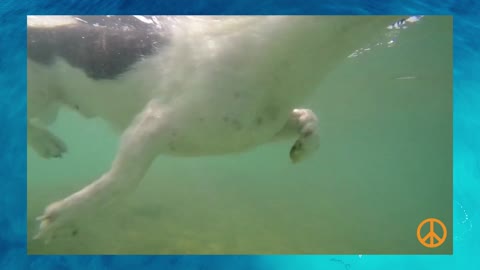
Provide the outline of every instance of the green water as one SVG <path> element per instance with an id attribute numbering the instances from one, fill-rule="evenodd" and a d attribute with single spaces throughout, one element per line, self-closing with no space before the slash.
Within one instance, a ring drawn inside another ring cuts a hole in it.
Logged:
<path id="1" fill-rule="evenodd" d="M 31 240 L 38 228 L 34 218 L 41 214 L 45 206 L 76 191 L 101 175 L 110 166 L 119 138 L 101 120 L 86 120 L 67 110 L 62 110 L 58 120 L 50 129 L 68 144 L 69 152 L 62 159 L 44 160 L 28 149 L 28 253 L 33 254 L 69 253 L 82 254 L 170 254 L 187 253 L 204 254 L 347 253 L 359 254 L 374 253 L 450 253 L 452 248 L 452 20 L 448 17 L 428 17 L 419 23 L 402 32 L 394 47 L 378 46 L 358 57 L 349 59 L 326 79 L 312 98 L 298 107 L 311 107 L 320 117 L 322 141 L 321 149 L 310 159 L 295 165 L 290 163 L 288 153 L 293 141 L 273 143 L 242 154 L 203 158 L 185 158 L 159 157 L 136 192 L 127 199 L 104 211 L 81 227 L 76 236 L 66 235 L 57 237 L 51 244 Z M 437 217 L 446 224 L 449 233 L 446 243 L 436 249 L 428 249 L 420 245 L 415 237 L 417 226 L 424 218 Z"/>

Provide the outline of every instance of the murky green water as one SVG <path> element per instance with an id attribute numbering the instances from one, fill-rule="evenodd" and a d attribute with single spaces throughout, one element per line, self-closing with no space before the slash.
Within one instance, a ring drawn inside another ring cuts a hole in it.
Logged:
<path id="1" fill-rule="evenodd" d="M 86 120 L 64 109 L 51 129 L 66 141 L 70 151 L 63 159 L 43 160 L 29 149 L 28 156 L 28 253 L 128 253 L 132 254 L 213 253 L 219 254 L 232 253 L 399 253 L 452 252 L 451 232 L 443 246 L 434 250 L 424 248 L 418 243 L 415 235 L 418 224 L 425 218 L 438 217 L 452 230 L 452 20 L 446 17 L 428 17 L 403 32 L 393 47 L 375 47 L 356 58 L 349 59 L 326 79 L 315 95 L 299 107 L 311 107 L 321 118 L 322 146 L 316 155 L 300 164 L 292 165 L 287 155 L 293 141 L 265 145 L 247 153 L 206 158 L 183 158 L 159 157 L 137 191 L 127 200 L 106 211 L 80 228 L 77 236 L 63 235 L 48 245 L 30 240 L 38 228 L 34 218 L 41 214 L 46 205 L 79 189 L 98 177 L 108 168 L 116 149 L 118 138 L 101 120 Z"/>

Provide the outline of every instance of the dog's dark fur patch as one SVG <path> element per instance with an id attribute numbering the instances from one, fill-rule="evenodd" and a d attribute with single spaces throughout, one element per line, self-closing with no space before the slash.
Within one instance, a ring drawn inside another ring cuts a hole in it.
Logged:
<path id="1" fill-rule="evenodd" d="M 77 23 L 53 27 L 36 27 L 28 26 L 27 40 L 28 44 L 28 57 L 32 60 L 47 65 L 52 64 L 57 56 L 66 60 L 70 65 L 84 70 L 87 75 L 94 79 L 113 79 L 128 70 L 131 66 L 145 57 L 155 54 L 168 43 L 168 26 L 161 17 L 157 17 L 159 23 L 146 23 L 132 16 L 76 16 Z"/>

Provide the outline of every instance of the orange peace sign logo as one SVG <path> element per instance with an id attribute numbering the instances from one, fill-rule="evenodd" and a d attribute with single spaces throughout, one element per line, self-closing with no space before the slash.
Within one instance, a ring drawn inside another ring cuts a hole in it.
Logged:
<path id="1" fill-rule="evenodd" d="M 420 243 L 424 246 L 428 248 L 434 248 L 438 247 L 444 243 L 446 239 L 447 235 L 447 231 L 446 227 L 443 222 L 437 219 L 433 218 L 427 218 L 420 223 L 417 229 L 417 238 Z M 435 224 L 439 224 L 442 229 L 443 233 L 442 237 L 439 236 L 435 231 Z M 429 231 L 426 235 L 422 236 L 421 231 L 421 229 L 428 223 L 429 225 Z"/>

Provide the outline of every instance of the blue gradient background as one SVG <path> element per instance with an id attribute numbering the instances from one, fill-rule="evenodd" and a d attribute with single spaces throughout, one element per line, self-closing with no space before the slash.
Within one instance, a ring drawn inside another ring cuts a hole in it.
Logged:
<path id="1" fill-rule="evenodd" d="M 1 53 L 0 67 L 0 269 L 132 269 L 136 268 L 159 269 L 356 269 L 480 269 L 480 232 L 477 226 L 480 222 L 480 123 L 480 51 L 480 25 L 475 22 L 474 12 L 480 10 L 480 3 L 474 0 L 422 1 L 346 1 L 330 0 L 317 1 L 279 0 L 275 1 L 245 0 L 205 0 L 197 1 L 191 0 L 135 1 L 103 1 L 99 0 L 81 1 L 26 1 L 0 0 Z M 454 14 L 454 211 L 454 256 L 276 256 L 26 256 L 26 129 L 26 18 L 26 14 L 415 14 Z"/>

